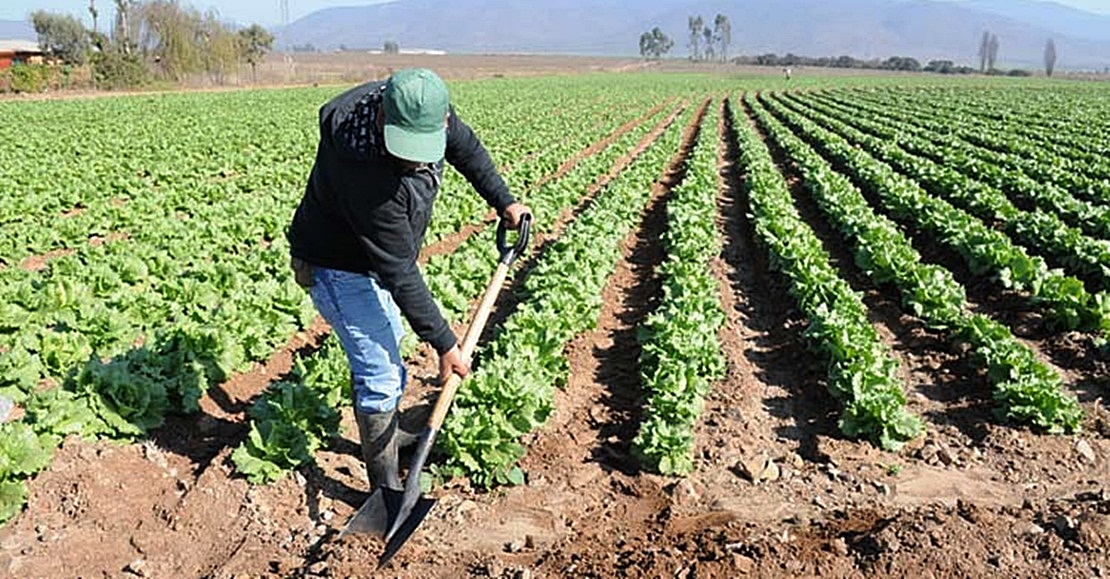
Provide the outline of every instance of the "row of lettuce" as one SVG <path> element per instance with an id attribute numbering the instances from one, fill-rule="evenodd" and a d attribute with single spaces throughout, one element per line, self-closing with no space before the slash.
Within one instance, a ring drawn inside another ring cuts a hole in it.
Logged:
<path id="1" fill-rule="evenodd" d="M 666 230 L 662 239 L 666 257 L 656 272 L 662 282 L 663 292 L 658 308 L 645 319 L 640 330 L 641 353 L 639 363 L 643 393 L 646 399 L 638 434 L 632 447 L 644 465 L 667 475 L 684 475 L 694 470 L 695 427 L 712 386 L 725 375 L 726 362 L 718 335 L 727 320 L 721 302 L 721 289 L 711 264 L 721 251 L 721 236 L 716 224 L 718 192 L 720 188 L 717 171 L 722 107 L 715 102 L 706 108 L 693 150 L 685 164 L 683 180 L 673 188 L 666 202 Z"/>
<path id="2" fill-rule="evenodd" d="M 831 224 L 841 232 L 855 251 L 856 262 L 878 287 L 889 286 L 899 293 L 905 313 L 918 317 L 931 327 L 972 345 L 973 358 L 983 365 L 992 384 L 999 415 L 1011 421 L 1035 425 L 1053 432 L 1077 430 L 1082 415 L 1076 399 L 1063 391 L 1061 379 L 1003 325 L 984 315 L 970 313 L 963 288 L 945 268 L 925 263 L 895 222 L 872 210 L 863 194 L 845 174 L 838 173 L 810 144 L 845 166 L 846 173 L 868 184 L 883 209 L 932 233 L 970 258 L 992 248 L 1007 247 L 1007 240 L 938 198 L 929 196 L 924 190 L 805 117 L 791 112 L 771 99 L 748 99 L 748 104 L 773 141 L 784 149 L 803 174 L 807 188 Z M 1002 269 L 1012 264 L 996 263 L 990 271 L 1003 279 Z M 778 119 L 765 110 L 764 103 L 776 113 Z M 786 125 L 796 130 L 798 137 Z"/>

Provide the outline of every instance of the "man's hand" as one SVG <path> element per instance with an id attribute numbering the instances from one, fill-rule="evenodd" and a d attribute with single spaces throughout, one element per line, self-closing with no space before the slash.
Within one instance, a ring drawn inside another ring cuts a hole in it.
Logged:
<path id="1" fill-rule="evenodd" d="M 518 202 L 514 202 L 505 209 L 502 216 L 505 219 L 507 227 L 512 230 L 518 229 L 524 215 L 532 213 L 531 212 L 530 208 L 523 204 Z"/>
<path id="2" fill-rule="evenodd" d="M 446 384 L 449 379 L 453 374 L 457 374 L 461 377 L 464 377 L 470 372 L 469 362 L 463 359 L 460 348 L 456 345 L 450 350 L 440 355 L 439 360 L 439 381 L 440 385 Z"/>

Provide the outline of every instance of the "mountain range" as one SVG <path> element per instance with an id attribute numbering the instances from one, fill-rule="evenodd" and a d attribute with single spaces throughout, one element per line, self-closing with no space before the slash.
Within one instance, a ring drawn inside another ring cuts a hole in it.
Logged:
<path id="1" fill-rule="evenodd" d="M 979 43 L 984 31 L 993 32 L 999 39 L 998 66 L 1041 68 L 1046 40 L 1053 39 L 1058 53 L 1057 69 L 1101 69 L 1110 66 L 1110 15 L 1095 14 L 1044 0 L 963 0 L 942 2 L 931 0 L 395 0 L 378 4 L 329 8 L 311 13 L 283 27 L 274 27 L 278 47 L 311 45 L 317 49 L 378 49 L 391 40 L 404 49 L 433 49 L 462 53 L 548 53 L 625 56 L 638 55 L 638 36 L 658 25 L 675 42 L 669 56 L 688 55 L 688 18 L 699 14 L 711 25 L 716 14 L 728 16 L 732 28 L 729 55 L 794 54 L 809 56 L 851 56 L 864 59 L 910 56 L 924 63 L 938 58 L 977 67 Z M 26 21 L 0 21 L 0 38 L 34 38 L 34 32 Z"/>

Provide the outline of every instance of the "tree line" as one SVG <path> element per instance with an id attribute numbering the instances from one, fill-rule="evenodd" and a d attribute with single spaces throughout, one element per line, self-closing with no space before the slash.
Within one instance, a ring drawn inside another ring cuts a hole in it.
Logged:
<path id="1" fill-rule="evenodd" d="M 731 43 L 731 23 L 727 15 L 718 13 L 714 18 L 712 27 L 709 26 L 701 15 L 688 17 L 689 40 L 687 45 L 690 50 L 689 60 L 694 61 L 717 61 L 724 62 L 728 60 L 728 49 Z M 674 46 L 674 41 L 657 26 L 651 30 L 640 35 L 639 44 L 641 57 L 659 60 Z"/>
<path id="2" fill-rule="evenodd" d="M 890 70 L 914 72 L 931 72 L 943 74 L 970 74 L 977 71 L 973 67 L 954 64 L 951 60 L 932 60 L 924 65 L 912 57 L 896 56 L 885 59 L 859 59 L 846 55 L 834 57 L 807 57 L 789 53 L 781 56 L 771 53 L 753 56 L 738 56 L 731 59 L 732 63 L 787 67 L 800 66 Z M 709 27 L 701 15 L 688 17 L 689 46 L 690 52 L 688 58 L 692 61 L 729 61 L 728 49 L 732 41 L 731 23 L 728 17 L 718 13 L 713 22 L 713 26 Z M 1021 69 L 1001 70 L 996 67 L 1000 46 L 999 38 L 989 31 L 984 31 L 979 46 L 979 72 L 986 74 L 1018 76 L 1028 76 L 1029 72 Z M 657 26 L 641 34 L 639 42 L 640 53 L 643 58 L 658 60 L 668 53 L 674 45 L 673 40 Z M 1044 49 L 1044 69 L 1047 76 L 1052 77 L 1056 65 L 1057 53 L 1054 41 L 1049 38 Z"/>
<path id="3" fill-rule="evenodd" d="M 109 89 L 141 85 L 152 79 L 179 81 L 188 75 L 203 74 L 215 83 L 222 84 L 244 62 L 250 65 L 253 79 L 256 66 L 272 47 L 274 37 L 258 23 L 240 30 L 220 21 L 215 11 L 202 12 L 190 6 L 184 6 L 175 0 L 114 0 L 114 16 L 101 31 L 100 12 L 94 0 L 90 0 L 87 7 L 93 26 L 90 30 L 74 15 L 38 10 L 30 16 L 40 47 L 52 61 L 68 65 L 91 66 L 96 86 Z"/>

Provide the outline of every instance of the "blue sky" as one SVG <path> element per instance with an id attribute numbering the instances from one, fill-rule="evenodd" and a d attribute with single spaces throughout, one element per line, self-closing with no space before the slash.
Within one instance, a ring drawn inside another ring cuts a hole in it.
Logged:
<path id="1" fill-rule="evenodd" d="M 280 0 L 184 0 L 183 4 L 189 4 L 201 10 L 216 9 L 223 19 L 246 23 L 256 22 L 267 25 L 280 23 Z M 42 9 L 79 15 L 88 21 L 88 0 L 6 0 L 0 4 L 0 19 L 11 20 L 22 20 L 33 10 Z M 372 4 L 375 0 L 289 0 L 290 16 L 292 21 L 324 7 Z M 1110 0 L 1055 0 L 1059 3 L 1094 12 L 1110 14 Z M 113 0 L 96 0 L 96 5 L 101 14 L 110 13 Z"/>

